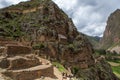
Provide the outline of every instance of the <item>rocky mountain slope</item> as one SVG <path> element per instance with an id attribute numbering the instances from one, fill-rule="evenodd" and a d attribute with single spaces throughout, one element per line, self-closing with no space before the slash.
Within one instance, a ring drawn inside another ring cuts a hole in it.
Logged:
<path id="1" fill-rule="evenodd" d="M 84 35 L 78 32 L 72 21 L 53 1 L 49 0 L 30 0 L 32 1 L 22 2 L 16 5 L 11 6 L 0 10 L 0 47 L 0 54 L 1 52 L 0 65 L 1 68 L 0 73 L 2 74 L 2 78 L 4 78 L 4 80 L 10 80 L 8 79 L 17 80 L 36 80 L 44 76 L 44 78 L 48 77 L 52 78 L 52 80 L 56 79 L 61 80 L 60 78 L 56 76 L 55 71 L 53 67 L 54 67 L 51 63 L 56 62 L 63 65 L 63 67 L 68 71 L 64 73 L 70 76 L 72 73 L 72 77 L 75 77 L 79 79 L 88 80 L 119 80 L 112 72 L 110 65 L 106 62 L 105 62 L 103 57 L 97 57 L 97 58 L 93 56 L 94 52 L 94 51 L 91 45 Z M 50 61 L 50 63 L 42 64 L 43 63 L 45 63 L 39 58 L 43 58 L 46 59 Z M 58 68 L 58 65 L 55 66 Z"/>
<path id="2" fill-rule="evenodd" d="M 106 28 L 104 34 L 103 39 L 101 41 L 101 47 L 105 48 L 106 49 L 111 48 L 112 50 L 112 48 L 117 46 L 118 45 L 119 47 L 120 43 L 120 30 L 119 32 L 120 28 L 120 10 L 118 9 L 110 15 L 108 19 Z"/>
<path id="3" fill-rule="evenodd" d="M 86 35 L 89 41 L 92 45 L 94 49 L 99 49 L 99 45 L 101 44 L 99 44 L 101 37 L 95 36 L 88 36 Z"/>

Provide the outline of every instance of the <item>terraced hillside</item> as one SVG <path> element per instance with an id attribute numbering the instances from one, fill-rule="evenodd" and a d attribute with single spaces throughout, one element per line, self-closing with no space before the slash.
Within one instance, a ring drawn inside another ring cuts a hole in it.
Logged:
<path id="1" fill-rule="evenodd" d="M 14 80 L 35 80 L 41 78 L 49 78 L 61 80 L 58 75 L 57 68 L 55 71 L 53 67 L 53 66 L 54 65 L 61 71 L 61 69 L 66 69 L 67 72 L 65 72 L 66 76 L 70 78 L 71 76 L 74 78 L 86 80 L 119 80 L 113 73 L 111 68 L 109 64 L 105 62 L 103 58 L 99 57 L 95 58 L 93 55 L 94 51 L 91 45 L 84 35 L 78 32 L 71 19 L 51 0 L 30 0 L 32 1 L 23 2 L 0 10 L 0 35 L 1 57 L 0 66 L 2 69 L 1 71 L 2 77 L 8 78 Z M 41 64 L 43 63 L 40 58 L 51 61 L 50 62 L 45 64 Z M 65 73 L 61 72 L 60 71 L 60 75 Z M 52 66 L 50 63 L 52 63 L 54 64 Z"/>

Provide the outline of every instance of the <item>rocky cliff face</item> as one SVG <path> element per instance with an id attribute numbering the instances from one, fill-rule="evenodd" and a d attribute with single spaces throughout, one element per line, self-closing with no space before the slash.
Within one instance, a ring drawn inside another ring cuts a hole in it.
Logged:
<path id="1" fill-rule="evenodd" d="M 104 34 L 103 39 L 101 41 L 101 49 L 102 47 L 106 49 L 107 49 L 111 47 L 113 47 L 120 43 L 120 30 L 119 32 L 120 28 L 120 10 L 119 9 L 117 10 L 110 15 L 108 19 L 106 28 Z"/>
<path id="2" fill-rule="evenodd" d="M 26 2 L 22 2 L 17 5 L 14 5 L 0 10 L 0 33 L 1 39 L 0 37 L 1 47 L 1 56 L 2 56 L 1 60 L 0 65 L 5 65 L 5 68 L 4 66 L 0 66 L 1 68 L 6 69 L 6 71 L 2 71 L 2 74 L 14 80 L 33 80 L 41 77 L 42 76 L 42 72 L 44 76 L 48 77 L 48 76 L 56 79 L 55 75 L 51 75 L 47 74 L 45 76 L 45 73 L 47 73 L 47 70 L 51 72 L 49 73 L 52 74 L 54 73 L 49 70 L 53 69 L 52 66 L 47 67 L 45 70 L 40 68 L 41 69 L 34 67 L 41 64 L 38 62 L 40 61 L 38 57 L 33 58 L 34 56 L 26 57 L 30 54 L 36 55 L 42 58 L 47 59 L 52 62 L 58 62 L 60 63 L 67 69 L 76 77 L 81 79 L 94 80 L 118 80 L 112 72 L 111 68 L 110 68 L 109 64 L 106 64 L 101 57 L 97 58 L 94 58 L 93 53 L 94 55 L 94 50 L 93 50 L 91 45 L 84 35 L 78 32 L 72 21 L 55 3 L 50 0 L 33 0 Z M 23 61 L 27 64 L 20 65 L 18 64 L 24 63 L 21 61 Z M 4 63 L 4 57 L 6 62 L 6 64 L 2 64 Z M 32 76 L 29 78 L 24 76 Z M 35 76 L 31 74 L 36 74 L 36 76 Z M 19 57 L 15 58 L 17 57 L 15 56 L 21 56 Z M 103 69 L 106 68 L 108 69 Z"/>

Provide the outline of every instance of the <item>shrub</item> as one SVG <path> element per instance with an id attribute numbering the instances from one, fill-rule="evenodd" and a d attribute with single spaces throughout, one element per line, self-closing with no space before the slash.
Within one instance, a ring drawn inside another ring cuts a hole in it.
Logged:
<path id="1" fill-rule="evenodd" d="M 69 50 L 74 51 L 74 45 L 73 44 L 69 44 L 68 47 Z"/>
<path id="2" fill-rule="evenodd" d="M 106 55 L 106 51 L 104 49 L 100 49 L 98 50 L 94 50 L 101 55 Z"/>
<path id="3" fill-rule="evenodd" d="M 40 43 L 42 44 L 37 44 L 33 45 L 33 49 L 41 49 L 45 48 L 44 44 Z"/>
<path id="4" fill-rule="evenodd" d="M 76 75 L 78 73 L 79 69 L 78 67 L 74 67 L 72 71 L 73 74 Z"/>

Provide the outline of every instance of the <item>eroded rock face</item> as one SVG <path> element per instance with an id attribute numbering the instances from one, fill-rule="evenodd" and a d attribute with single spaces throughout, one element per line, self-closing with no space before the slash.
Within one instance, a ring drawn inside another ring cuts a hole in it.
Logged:
<path id="1" fill-rule="evenodd" d="M 120 30 L 119 32 L 120 28 L 120 22 L 119 24 L 120 18 L 120 10 L 118 9 L 110 15 L 108 19 L 106 28 L 104 34 L 104 35 L 101 41 L 101 48 L 103 48 L 107 49 L 111 47 L 112 45 L 119 44 L 120 40 Z"/>
<path id="2" fill-rule="evenodd" d="M 117 78 L 116 77 L 113 73 L 110 65 L 107 63 L 102 59 L 101 61 L 100 59 L 100 61 L 96 63 L 94 67 L 91 67 L 87 69 L 83 70 L 78 70 L 78 71 L 77 75 L 76 73 L 77 77 L 81 76 L 81 78 L 79 79 L 83 80 L 81 79 L 95 80 L 120 80 Z"/>
<path id="3" fill-rule="evenodd" d="M 92 48 L 91 49 L 91 45 L 88 41 L 87 43 L 87 39 L 85 39 L 85 36 L 80 34 L 80 35 L 77 36 L 71 44 L 63 44 L 60 42 L 61 43 L 57 42 L 58 43 L 54 42 L 50 42 L 44 43 L 44 45 L 48 44 L 47 45 L 45 48 L 41 49 L 40 50 L 38 53 L 41 57 L 48 59 L 52 61 L 58 61 L 63 64 L 63 65 L 67 67 L 68 66 L 72 68 L 75 66 L 81 68 L 87 68 L 94 65 L 95 62 L 93 57 L 92 55 L 94 52 Z"/>

